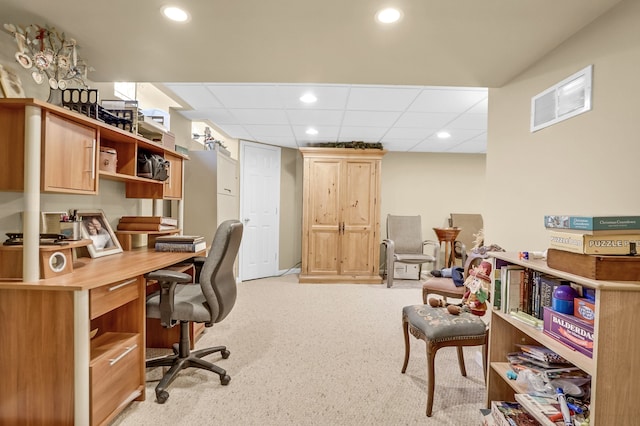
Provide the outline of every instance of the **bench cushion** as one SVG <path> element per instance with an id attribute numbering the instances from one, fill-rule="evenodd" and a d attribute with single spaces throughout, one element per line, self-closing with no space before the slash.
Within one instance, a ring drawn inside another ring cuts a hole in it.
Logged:
<path id="1" fill-rule="evenodd" d="M 403 307 L 403 321 L 407 322 L 426 336 L 427 340 L 436 341 L 454 340 L 468 338 L 476 338 L 486 335 L 487 326 L 481 318 L 468 312 L 461 312 L 460 315 L 453 315 L 448 312 L 446 308 L 438 307 L 435 308 L 428 305 L 412 305 Z"/>

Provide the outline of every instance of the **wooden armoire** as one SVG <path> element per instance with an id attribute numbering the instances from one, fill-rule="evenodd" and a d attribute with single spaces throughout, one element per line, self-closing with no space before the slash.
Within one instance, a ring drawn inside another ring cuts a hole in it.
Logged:
<path id="1" fill-rule="evenodd" d="M 303 158 L 303 209 L 302 264 L 299 283 L 382 283 L 379 273 L 380 237 L 380 194 L 381 160 L 386 151 L 377 149 L 329 148 L 300 148 Z"/>

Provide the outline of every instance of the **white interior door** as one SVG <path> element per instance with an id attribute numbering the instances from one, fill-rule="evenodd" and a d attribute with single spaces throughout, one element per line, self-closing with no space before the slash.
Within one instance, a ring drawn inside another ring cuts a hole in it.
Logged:
<path id="1" fill-rule="evenodd" d="M 278 268 L 280 178 L 280 148 L 273 146 L 241 141 L 240 146 L 241 153 L 240 158 L 241 166 L 240 217 L 244 224 L 243 240 L 240 253 L 240 280 L 247 280 L 273 276 L 277 274 Z"/>

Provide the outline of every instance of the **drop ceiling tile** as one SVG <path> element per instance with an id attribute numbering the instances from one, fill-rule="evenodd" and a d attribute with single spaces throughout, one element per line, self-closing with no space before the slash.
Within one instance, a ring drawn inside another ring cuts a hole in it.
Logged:
<path id="1" fill-rule="evenodd" d="M 310 126 L 338 126 L 341 124 L 343 116 L 343 111 L 337 110 L 319 110 L 315 109 L 311 110 L 305 110 L 295 109 L 295 110 L 286 110 L 291 125 Z"/>
<path id="2" fill-rule="evenodd" d="M 421 142 L 418 140 L 384 140 L 382 141 L 384 149 L 395 152 L 406 152 Z"/>
<path id="3" fill-rule="evenodd" d="M 448 150 L 448 152 L 457 153 L 486 153 L 486 140 L 478 139 L 472 139 L 474 140 L 467 141 L 457 145 Z"/>
<path id="4" fill-rule="evenodd" d="M 269 137 L 263 137 L 259 139 L 259 142 L 283 147 L 294 148 L 298 148 L 298 144 L 296 143 L 295 139 L 291 138 Z"/>
<path id="5" fill-rule="evenodd" d="M 384 135 L 383 141 L 387 140 L 398 139 L 405 139 L 409 138 L 421 140 L 426 138 L 431 135 L 439 129 L 417 128 L 393 127 L 387 131 Z"/>
<path id="6" fill-rule="evenodd" d="M 275 85 L 250 84 L 207 84 L 206 86 L 222 104 L 225 108 L 252 108 L 261 109 L 276 108 L 281 109 L 283 105 L 278 95 L 277 90 Z"/>
<path id="7" fill-rule="evenodd" d="M 461 115 L 457 118 L 448 124 L 447 123 L 447 128 L 454 129 L 470 129 L 485 130 L 487 127 L 487 114 L 474 114 L 466 113 Z"/>
<path id="8" fill-rule="evenodd" d="M 295 136 L 297 140 L 333 141 L 337 140 L 338 135 L 341 127 L 335 126 L 293 126 L 293 131 Z M 306 130 L 310 127 L 312 127 L 318 131 L 318 134 L 314 136 L 312 135 L 307 135 Z"/>
<path id="9" fill-rule="evenodd" d="M 444 128 L 451 134 L 451 137 L 444 140 L 445 142 L 450 143 L 458 143 L 466 141 L 474 138 L 484 133 L 484 130 L 453 129 Z M 431 141 L 440 141 L 440 139 L 434 134 L 427 138 L 427 140 Z"/>
<path id="10" fill-rule="evenodd" d="M 280 84 L 277 89 L 280 98 L 287 109 L 320 110 L 343 110 L 346 106 L 348 96 L 350 88 L 350 85 L 317 85 L 295 84 Z M 317 98 L 317 102 L 310 104 L 305 104 L 298 99 L 306 93 L 313 93 Z"/>
<path id="11" fill-rule="evenodd" d="M 354 141 L 377 142 L 380 140 L 386 131 L 386 128 L 366 127 L 342 127 L 339 135 L 338 140 L 342 142 Z"/>
<path id="12" fill-rule="evenodd" d="M 280 137 L 284 139 L 293 138 L 294 136 L 290 126 L 278 125 L 245 125 L 246 130 L 252 134 L 255 138 L 259 139 L 263 137 Z"/>
<path id="13" fill-rule="evenodd" d="M 411 106 L 408 111 L 413 112 L 440 112 L 463 113 L 487 96 L 487 89 L 425 89 L 418 97 Z"/>
<path id="14" fill-rule="evenodd" d="M 278 109 L 231 109 L 230 111 L 232 115 L 236 117 L 238 121 L 246 125 L 260 124 L 269 125 L 288 125 L 289 123 L 287 116 L 284 110 Z"/>
<path id="15" fill-rule="evenodd" d="M 421 90 L 419 88 L 398 86 L 389 87 L 383 86 L 352 86 L 347 105 L 349 110 L 370 111 L 397 111 L 401 112 L 406 110 L 416 98 L 419 94 Z"/>
<path id="16" fill-rule="evenodd" d="M 236 125 L 225 124 L 221 125 L 216 125 L 219 129 L 230 137 L 238 139 L 253 139 L 253 135 L 251 135 L 242 125 Z"/>
<path id="17" fill-rule="evenodd" d="M 459 114 L 451 113 L 436 113 L 414 112 L 407 112 L 402 114 L 395 124 L 398 127 L 411 127 L 420 128 L 422 127 L 439 129 L 456 118 Z"/>
<path id="18" fill-rule="evenodd" d="M 185 101 L 192 109 L 202 109 L 219 108 L 223 106 L 206 87 L 205 85 L 198 83 L 168 83 L 164 85 Z"/>
<path id="19" fill-rule="evenodd" d="M 476 114 L 488 114 L 488 95 L 487 97 L 483 99 L 470 108 L 467 112 L 467 113 Z"/>
<path id="20" fill-rule="evenodd" d="M 347 110 L 344 115 L 343 126 L 356 127 L 382 127 L 387 128 L 393 125 L 400 115 L 400 113 L 396 112 L 368 111 L 351 111 Z"/>
<path id="21" fill-rule="evenodd" d="M 220 125 L 225 124 L 240 124 L 240 122 L 231 114 L 225 109 L 201 109 L 202 110 L 179 111 L 182 115 L 191 120 L 196 121 L 210 120 L 212 122 Z"/>
<path id="22" fill-rule="evenodd" d="M 430 141 L 425 141 L 421 142 L 409 150 L 411 152 L 446 152 L 446 150 L 451 148 L 450 144 L 445 142 L 428 140 Z"/>

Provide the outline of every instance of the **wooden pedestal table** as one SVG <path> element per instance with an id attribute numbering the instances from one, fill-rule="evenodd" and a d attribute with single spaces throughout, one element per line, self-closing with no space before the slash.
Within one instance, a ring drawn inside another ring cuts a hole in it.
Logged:
<path id="1" fill-rule="evenodd" d="M 455 261 L 455 254 L 453 248 L 453 244 L 461 230 L 461 228 L 453 227 L 447 228 L 433 228 L 434 231 L 442 247 L 443 242 L 445 245 L 444 268 L 448 268 L 452 267 Z"/>

